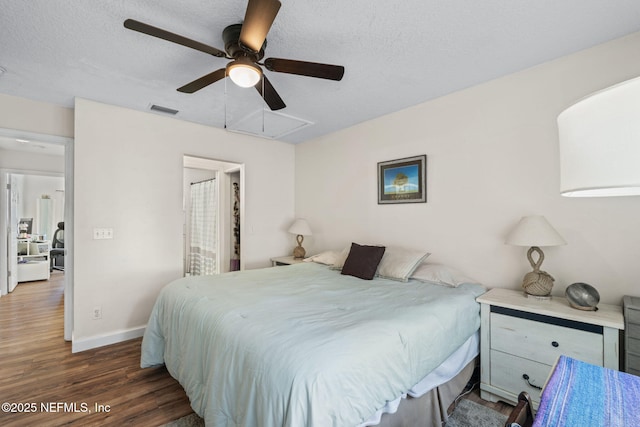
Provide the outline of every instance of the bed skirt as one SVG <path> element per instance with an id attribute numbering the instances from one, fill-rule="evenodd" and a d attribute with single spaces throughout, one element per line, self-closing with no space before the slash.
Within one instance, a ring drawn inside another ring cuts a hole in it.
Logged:
<path id="1" fill-rule="evenodd" d="M 473 373 L 476 363 L 476 359 L 474 359 L 466 365 L 459 374 L 449 381 L 437 387 L 417 398 L 409 396 L 401 401 L 397 412 L 392 414 L 387 413 L 383 414 L 380 423 L 375 427 L 440 427 L 445 423 L 448 418 L 447 409 L 455 399 L 463 390 L 470 379 Z"/>

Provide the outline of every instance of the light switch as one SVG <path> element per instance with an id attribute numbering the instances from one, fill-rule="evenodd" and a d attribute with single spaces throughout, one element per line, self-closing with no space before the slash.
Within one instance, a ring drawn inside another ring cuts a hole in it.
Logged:
<path id="1" fill-rule="evenodd" d="M 93 238 L 94 240 L 103 239 L 113 239 L 113 229 L 111 228 L 94 228 L 93 231 Z"/>

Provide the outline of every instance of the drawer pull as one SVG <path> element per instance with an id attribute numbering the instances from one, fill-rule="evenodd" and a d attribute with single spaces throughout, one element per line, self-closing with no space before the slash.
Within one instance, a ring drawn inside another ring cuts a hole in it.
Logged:
<path id="1" fill-rule="evenodd" d="M 551 344 L 552 346 L 557 348 L 558 346 L 559 348 L 559 343 L 557 341 L 553 341 Z"/>
<path id="2" fill-rule="evenodd" d="M 541 390 L 542 390 L 542 387 L 532 384 L 529 380 L 530 378 L 526 373 L 522 376 L 525 381 L 526 381 L 528 385 L 536 389 Z"/>

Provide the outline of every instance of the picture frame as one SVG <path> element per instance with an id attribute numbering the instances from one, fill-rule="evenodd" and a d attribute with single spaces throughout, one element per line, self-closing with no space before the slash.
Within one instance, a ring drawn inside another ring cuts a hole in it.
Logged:
<path id="1" fill-rule="evenodd" d="M 419 203 L 426 203 L 427 199 L 426 182 L 427 155 L 416 156 L 381 162 L 378 163 L 378 204 Z"/>

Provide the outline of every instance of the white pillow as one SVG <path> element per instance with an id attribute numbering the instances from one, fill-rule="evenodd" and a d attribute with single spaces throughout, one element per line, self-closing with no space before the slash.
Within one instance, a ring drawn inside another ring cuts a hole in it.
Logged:
<path id="1" fill-rule="evenodd" d="M 406 282 L 415 269 L 431 254 L 424 251 L 420 251 L 391 246 L 386 248 L 384 255 L 377 268 L 376 276 Z M 331 267 L 332 269 L 341 270 L 349 254 L 351 248 L 349 245 L 339 254 Z"/>
<path id="2" fill-rule="evenodd" d="M 428 252 L 397 247 L 387 247 L 377 269 L 376 275 L 383 278 L 406 282 L 414 271 L 430 254 Z"/>
<path id="3" fill-rule="evenodd" d="M 460 271 L 452 267 L 446 265 L 433 263 L 423 263 L 418 266 L 409 278 L 424 282 L 434 283 L 450 287 L 456 287 L 463 283 L 479 283 L 479 282 L 465 275 Z"/>
<path id="4" fill-rule="evenodd" d="M 334 264 L 340 252 L 336 251 L 325 251 L 320 253 L 304 259 L 305 262 L 314 262 L 323 264 L 330 265 Z"/>
<path id="5" fill-rule="evenodd" d="M 332 263 L 331 269 L 340 270 L 342 269 L 351 249 L 351 245 L 347 246 L 347 247 L 337 254 L 336 258 L 333 264 Z"/>

